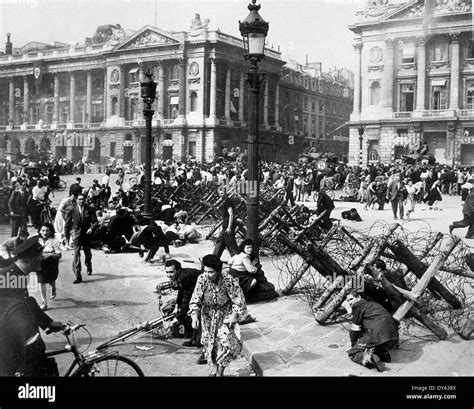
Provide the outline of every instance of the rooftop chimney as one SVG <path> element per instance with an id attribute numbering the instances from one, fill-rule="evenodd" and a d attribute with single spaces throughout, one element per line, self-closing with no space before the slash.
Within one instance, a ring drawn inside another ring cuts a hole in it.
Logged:
<path id="1" fill-rule="evenodd" d="M 12 44 L 10 40 L 11 33 L 7 33 L 7 40 L 5 46 L 5 54 L 8 55 L 12 55 Z"/>

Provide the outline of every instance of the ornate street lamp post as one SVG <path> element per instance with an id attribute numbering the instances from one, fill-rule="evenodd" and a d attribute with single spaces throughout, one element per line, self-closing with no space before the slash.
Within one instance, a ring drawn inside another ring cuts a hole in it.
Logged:
<path id="1" fill-rule="evenodd" d="M 239 22 L 239 29 L 243 38 L 244 48 L 244 57 L 249 63 L 249 70 L 247 74 L 248 95 L 248 174 L 246 191 L 247 193 L 247 237 L 253 240 L 257 252 L 259 243 L 258 229 L 259 179 L 258 159 L 259 137 L 259 89 L 264 77 L 258 70 L 258 64 L 264 57 L 264 53 L 265 39 L 268 32 L 269 24 L 265 22 L 258 12 L 261 6 L 255 4 L 257 0 L 253 0 L 248 6 L 250 13 L 243 22 Z"/>
<path id="2" fill-rule="evenodd" d="M 363 163 L 363 139 L 364 129 L 361 125 L 358 129 L 359 135 L 360 148 L 359 157 L 359 165 L 362 169 Z"/>
<path id="3" fill-rule="evenodd" d="M 151 200 L 151 170 L 153 158 L 152 141 L 152 127 L 151 123 L 154 112 L 152 109 L 152 105 L 155 99 L 157 83 L 153 81 L 150 69 L 149 68 L 142 83 L 141 81 L 141 96 L 144 102 L 144 107 L 143 112 L 146 123 L 146 140 L 145 147 L 146 151 L 145 160 L 144 189 L 144 206 L 143 217 L 149 220 L 153 217 L 153 212 Z"/>

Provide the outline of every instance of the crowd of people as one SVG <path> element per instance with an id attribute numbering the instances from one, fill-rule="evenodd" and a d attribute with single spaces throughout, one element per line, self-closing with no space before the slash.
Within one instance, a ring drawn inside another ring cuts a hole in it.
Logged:
<path id="1" fill-rule="evenodd" d="M 74 274 L 74 284 L 82 283 L 81 249 L 84 254 L 87 275 L 93 274 L 92 249 L 96 248 L 108 253 L 135 252 L 146 263 L 152 263 L 159 249 L 163 248 L 162 260 L 168 277 L 179 292 L 174 311 L 191 339 L 182 345 L 203 348 L 198 363 L 209 363 L 211 376 L 222 376 L 229 363 L 238 356 L 242 348 L 239 326 L 256 320 L 247 311 L 247 303 L 277 298 L 279 294 L 266 278 L 253 242 L 247 239 L 237 243 L 235 232 L 237 224 L 233 195 L 247 178 L 247 170 L 242 155 L 229 156 L 208 164 L 166 161 L 152 171 L 152 185 L 175 187 L 185 184 L 192 186 L 215 186 L 221 188 L 223 223 L 212 254 L 203 256 L 201 270 L 182 268 L 181 263 L 172 258 L 170 247 L 194 242 L 201 236 L 177 201 L 162 200 L 155 206 L 152 220 L 145 219 L 135 204 L 136 193 L 144 183 L 144 172 L 141 168 L 135 185 L 126 186 L 125 173 L 119 170 L 116 189 L 112 189 L 110 171 L 106 171 L 101 180 L 94 179 L 90 186 L 83 186 L 81 176 L 70 187 L 68 196 L 61 201 L 52 223 L 40 222 L 37 208 L 47 200 L 51 190 L 46 179 L 39 179 L 33 188 L 28 180 L 15 175 L 11 176 L 12 188 L 8 201 L 12 237 L 1 245 L 3 273 L 19 265 L 23 275 L 22 258 L 34 248 L 31 265 L 36 263 L 40 287 L 41 304 L 31 307 L 27 291 L 15 295 L 11 304 L 20 310 L 26 305 L 28 311 L 19 311 L 33 323 L 29 331 L 40 326 L 31 311 L 46 311 L 49 299 L 55 300 L 59 261 L 64 251 L 73 250 L 72 270 Z M 282 200 L 292 206 L 297 202 L 316 200 L 315 213 L 323 230 L 328 231 L 332 225 L 331 214 L 335 207 L 330 191 L 343 190 L 343 200 L 365 202 L 365 210 L 384 210 L 384 205 L 390 203 L 394 219 L 410 218 L 419 204 L 425 208 L 439 208 L 443 194 L 460 195 L 464 203 L 463 220 L 453 223 L 448 229 L 469 227 L 468 237 L 474 236 L 474 183 L 468 170 L 422 164 L 410 165 L 373 165 L 364 169 L 340 163 L 328 163 L 323 171 L 313 163 L 302 161 L 298 163 L 261 163 L 260 174 L 262 183 L 261 190 L 268 189 L 281 193 Z M 350 358 L 356 363 L 380 370 L 390 358 L 388 351 L 398 345 L 397 323 L 391 319 L 390 307 L 370 295 L 351 292 L 347 297 L 346 306 L 352 317 Z M 384 277 L 390 277 L 382 263 L 373 266 Z M 28 223 L 38 229 L 38 236 L 29 237 Z M 231 258 L 224 264 L 221 258 L 226 248 Z M 52 319 L 41 318 L 51 326 Z M 19 308 L 17 300 L 27 303 Z"/>

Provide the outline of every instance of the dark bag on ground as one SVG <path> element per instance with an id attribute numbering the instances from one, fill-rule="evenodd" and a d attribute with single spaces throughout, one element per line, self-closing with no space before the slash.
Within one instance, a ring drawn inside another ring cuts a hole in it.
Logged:
<path id="1" fill-rule="evenodd" d="M 362 221 L 361 217 L 360 216 L 355 208 L 352 208 L 352 209 L 345 211 L 342 212 L 342 218 L 345 219 L 355 221 Z"/>

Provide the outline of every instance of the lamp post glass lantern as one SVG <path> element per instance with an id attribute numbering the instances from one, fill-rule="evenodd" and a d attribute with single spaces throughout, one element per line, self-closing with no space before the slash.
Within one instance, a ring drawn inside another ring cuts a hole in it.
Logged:
<path id="1" fill-rule="evenodd" d="M 248 174 L 246 191 L 247 195 L 247 237 L 253 240 L 255 250 L 258 254 L 259 239 L 258 232 L 259 216 L 258 212 L 259 198 L 259 176 L 258 161 L 259 155 L 258 151 L 259 147 L 259 88 L 265 76 L 258 71 L 258 64 L 264 57 L 265 39 L 268 32 L 269 24 L 265 22 L 258 12 L 261 6 L 256 4 L 256 0 L 252 0 L 252 3 L 248 5 L 249 13 L 245 20 L 239 23 L 239 29 L 243 38 L 244 50 L 244 59 L 250 63 L 249 70 L 247 74 L 248 94 L 248 154 L 247 158 Z"/>
<path id="2" fill-rule="evenodd" d="M 150 220 L 153 216 L 153 212 L 151 200 L 151 168 L 153 160 L 152 128 L 151 122 L 154 112 L 152 109 L 152 105 L 155 99 L 157 84 L 152 78 L 152 74 L 149 68 L 144 79 L 140 84 L 141 88 L 141 96 L 144 102 L 144 108 L 143 112 L 145 119 L 146 128 L 145 159 L 144 190 L 144 204 L 143 217 Z"/>

